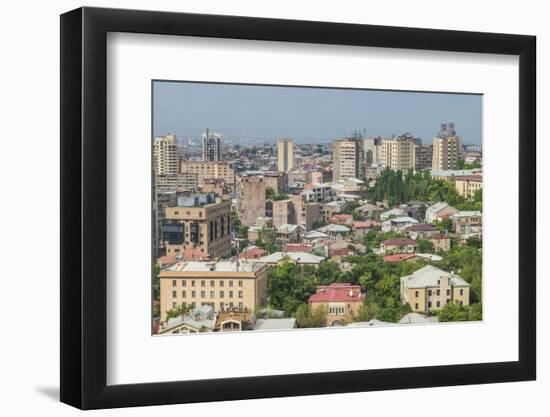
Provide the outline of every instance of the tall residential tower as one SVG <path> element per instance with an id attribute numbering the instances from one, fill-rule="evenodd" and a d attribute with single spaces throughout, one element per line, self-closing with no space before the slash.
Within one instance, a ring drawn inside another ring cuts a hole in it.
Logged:
<path id="1" fill-rule="evenodd" d="M 441 131 L 433 138 L 433 146 L 432 169 L 439 170 L 449 170 L 456 169 L 457 163 L 461 156 L 461 151 L 460 138 L 456 133 L 454 123 L 448 123 L 446 124 L 441 124 Z"/>
<path id="2" fill-rule="evenodd" d="M 289 171 L 294 167 L 294 143 L 292 139 L 286 138 L 279 138 L 277 144 L 278 171 L 287 173 Z"/>
<path id="3" fill-rule="evenodd" d="M 219 133 L 214 133 L 209 131 L 207 128 L 206 131 L 202 136 L 203 142 L 203 161 L 213 162 L 214 161 L 222 161 L 221 148 L 221 142 L 223 135 Z"/>

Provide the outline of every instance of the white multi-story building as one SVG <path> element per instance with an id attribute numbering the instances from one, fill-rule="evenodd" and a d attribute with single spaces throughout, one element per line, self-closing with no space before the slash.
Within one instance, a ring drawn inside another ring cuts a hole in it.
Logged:
<path id="1" fill-rule="evenodd" d="M 157 176 L 168 176 L 177 175 L 179 172 L 179 156 L 176 136 L 172 134 L 168 134 L 164 136 L 155 137 L 153 143 L 154 171 Z"/>

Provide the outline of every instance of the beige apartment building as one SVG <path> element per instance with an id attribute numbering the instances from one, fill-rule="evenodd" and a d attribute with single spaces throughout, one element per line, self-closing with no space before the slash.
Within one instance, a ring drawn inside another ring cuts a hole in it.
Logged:
<path id="1" fill-rule="evenodd" d="M 179 174 L 179 156 L 176 136 L 172 134 L 169 134 L 164 136 L 155 137 L 153 143 L 153 159 L 155 176 L 171 176 Z"/>
<path id="2" fill-rule="evenodd" d="M 313 224 L 317 221 L 323 219 L 322 205 L 318 203 L 307 202 L 303 194 L 297 194 L 291 196 L 292 203 L 294 208 L 295 220 L 295 224 L 301 226 L 305 231 L 309 231 L 313 229 Z"/>
<path id="3" fill-rule="evenodd" d="M 181 161 L 180 167 L 181 173 L 189 173 L 197 175 L 197 181 L 199 185 L 204 184 L 206 179 L 223 179 L 227 185 L 234 185 L 236 181 L 235 173 L 232 164 L 226 161 Z"/>
<path id="4" fill-rule="evenodd" d="M 400 278 L 400 287 L 401 297 L 403 304 L 408 303 L 411 307 L 412 311 L 425 313 L 439 309 L 451 302 L 462 305 L 469 305 L 469 297 L 470 285 L 462 278 L 451 271 L 450 273 L 430 265 L 428 265 L 411 274 Z"/>
<path id="5" fill-rule="evenodd" d="M 174 175 L 167 175 L 155 176 L 156 186 L 157 191 L 160 192 L 175 190 L 196 191 L 198 188 L 198 179 L 197 174 L 191 173 L 182 173 Z"/>
<path id="6" fill-rule="evenodd" d="M 441 124 L 441 130 L 433 140 L 432 170 L 451 170 L 456 169 L 457 163 L 461 156 L 461 142 L 460 138 L 456 133 L 454 127 L 454 123 Z"/>
<path id="7" fill-rule="evenodd" d="M 287 224 L 296 224 L 296 215 L 294 209 L 294 205 L 291 199 L 287 199 L 285 200 L 273 201 L 272 216 L 272 221 L 274 226 L 277 227 Z"/>
<path id="8" fill-rule="evenodd" d="M 406 136 L 382 139 L 379 151 L 379 158 L 378 162 L 381 168 L 389 168 L 393 170 L 407 170 L 415 168 L 415 145 L 412 137 Z"/>
<path id="9" fill-rule="evenodd" d="M 231 254 L 231 200 L 223 200 L 214 194 L 192 194 L 178 197 L 177 206 L 166 208 L 165 221 L 162 227 L 162 233 L 167 255 L 175 255 L 181 259 L 190 261 L 211 260 L 227 257 Z"/>
<path id="10" fill-rule="evenodd" d="M 263 176 L 244 176 L 239 178 L 237 185 L 238 199 L 238 210 L 241 223 L 245 226 L 249 227 L 254 225 L 258 217 L 264 217 L 266 212 L 265 210 L 266 200 L 265 196 L 266 188 L 266 183 Z"/>
<path id="11" fill-rule="evenodd" d="M 463 197 L 470 199 L 472 199 L 478 190 L 482 189 L 483 178 L 482 175 L 470 175 L 466 176 L 458 176 L 454 178 L 455 186 L 458 194 Z"/>
<path id="12" fill-rule="evenodd" d="M 278 171 L 281 172 L 288 173 L 294 166 L 294 143 L 292 139 L 286 138 L 280 138 L 277 142 Z"/>
<path id="13" fill-rule="evenodd" d="M 348 178 L 359 178 L 363 175 L 360 172 L 361 152 L 361 148 L 359 140 L 354 138 L 346 138 L 342 139 L 334 140 L 332 147 L 332 157 L 333 177 L 333 181 L 337 181 Z"/>
<path id="14" fill-rule="evenodd" d="M 166 321 L 166 312 L 182 305 L 192 308 L 205 305 L 212 306 L 216 312 L 236 311 L 243 312 L 254 312 L 257 306 L 265 305 L 267 294 L 267 276 L 268 266 L 260 263 L 224 261 L 222 262 L 180 262 L 160 272 L 160 307 L 161 321 Z"/>

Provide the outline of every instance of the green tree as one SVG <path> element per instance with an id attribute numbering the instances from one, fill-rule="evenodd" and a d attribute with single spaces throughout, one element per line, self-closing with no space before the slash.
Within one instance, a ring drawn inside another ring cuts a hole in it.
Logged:
<path id="1" fill-rule="evenodd" d="M 154 300 L 160 300 L 160 273 L 161 269 L 159 264 L 155 263 L 153 267 L 152 275 L 153 279 L 153 296 Z"/>
<path id="2" fill-rule="evenodd" d="M 175 309 L 171 309 L 166 312 L 166 315 L 167 319 L 181 316 L 182 317 L 186 316 L 190 311 L 191 309 L 189 306 L 182 304 Z"/>
<path id="3" fill-rule="evenodd" d="M 326 326 L 326 322 L 327 312 L 325 307 L 321 305 L 314 308 L 310 309 L 308 304 L 302 304 L 297 308 L 295 316 L 297 325 L 300 328 L 317 328 Z"/>
<path id="4" fill-rule="evenodd" d="M 420 240 L 417 240 L 417 251 L 420 253 L 434 253 L 435 251 L 434 245 L 431 241 L 422 239 L 418 239 Z"/>
<path id="5" fill-rule="evenodd" d="M 271 187 L 266 187 L 265 192 L 265 198 L 268 199 L 273 199 L 276 195 L 277 194 L 275 190 Z"/>
<path id="6" fill-rule="evenodd" d="M 469 308 L 463 305 L 458 304 L 450 302 L 451 303 L 444 304 L 446 305 L 437 312 L 440 322 L 466 321 L 468 321 L 470 316 Z"/>

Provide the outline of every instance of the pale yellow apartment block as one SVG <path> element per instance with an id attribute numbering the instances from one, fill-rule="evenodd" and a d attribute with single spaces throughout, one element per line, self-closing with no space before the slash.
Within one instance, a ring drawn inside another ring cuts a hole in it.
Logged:
<path id="1" fill-rule="evenodd" d="M 470 199 L 474 197 L 475 193 L 482 188 L 482 175 L 470 175 L 468 176 L 458 176 L 454 178 L 456 190 L 459 195 L 466 198 Z"/>
<path id="2" fill-rule="evenodd" d="M 254 312 L 257 306 L 265 305 L 267 294 L 267 276 L 268 266 L 260 263 L 255 263 L 228 261 L 220 262 L 180 262 L 160 272 L 160 307 L 161 321 L 166 321 L 166 311 L 177 308 L 183 304 L 190 308 L 205 305 L 211 305 L 216 312 L 236 311 L 243 312 Z"/>
<path id="3" fill-rule="evenodd" d="M 414 312 L 418 312 L 427 313 L 442 308 L 448 303 L 454 303 L 462 305 L 469 305 L 469 297 L 470 285 L 463 279 L 452 272 L 447 272 L 432 266 L 428 265 L 415 272 L 408 276 L 401 277 L 401 299 L 404 304 L 408 303 Z"/>

